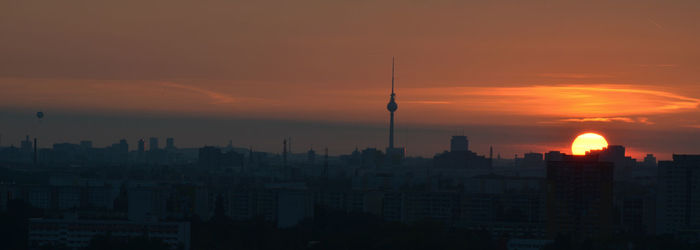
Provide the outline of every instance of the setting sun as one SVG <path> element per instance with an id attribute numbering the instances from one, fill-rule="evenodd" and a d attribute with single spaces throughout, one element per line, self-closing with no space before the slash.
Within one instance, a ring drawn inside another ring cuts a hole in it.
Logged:
<path id="1" fill-rule="evenodd" d="M 604 137 L 598 134 L 594 133 L 585 133 L 580 135 L 573 141 L 572 146 L 572 155 L 585 155 L 587 151 L 595 150 L 599 150 L 607 147 L 608 143 Z"/>

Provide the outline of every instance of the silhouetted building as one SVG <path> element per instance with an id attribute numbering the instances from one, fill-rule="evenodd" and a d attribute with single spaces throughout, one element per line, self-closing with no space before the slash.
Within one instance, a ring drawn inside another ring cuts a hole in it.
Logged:
<path id="1" fill-rule="evenodd" d="M 643 160 L 643 163 L 645 167 L 656 167 L 657 165 L 657 158 L 652 154 L 647 154 Z"/>
<path id="2" fill-rule="evenodd" d="M 125 139 L 121 139 L 118 143 L 112 144 L 111 148 L 111 160 L 113 163 L 117 163 L 123 165 L 128 163 L 129 159 L 129 150 L 127 141 Z"/>
<path id="3" fill-rule="evenodd" d="M 375 148 L 367 148 L 363 150 L 362 149 L 361 158 L 361 164 L 363 167 L 367 167 L 372 168 L 379 166 L 383 162 L 385 155 L 380 151 Z"/>
<path id="4" fill-rule="evenodd" d="M 173 150 L 175 149 L 174 138 L 166 138 L 166 150 Z"/>
<path id="5" fill-rule="evenodd" d="M 658 175 L 657 224 L 657 232 L 660 234 L 680 234 L 680 233 L 700 230 L 700 155 L 673 155 L 673 161 L 659 161 L 658 165 Z"/>
<path id="6" fill-rule="evenodd" d="M 491 168 L 491 159 L 489 159 L 484 156 L 480 156 L 473 152 L 468 150 L 468 142 L 466 136 L 453 136 L 450 142 L 451 147 L 451 151 L 445 151 L 442 153 L 436 154 L 433 159 L 435 168 L 459 168 L 480 169 L 487 170 Z"/>
<path id="7" fill-rule="evenodd" d="M 549 152 L 544 154 L 544 158 L 545 162 L 554 161 L 561 161 L 564 157 L 565 154 L 564 154 L 559 151 L 551 151 Z"/>
<path id="8" fill-rule="evenodd" d="M 559 235 L 571 235 L 577 242 L 588 238 L 608 236 L 612 233 L 613 219 L 612 215 L 613 209 L 613 163 L 598 161 L 598 157 L 594 155 L 582 156 L 574 156 L 564 155 L 560 161 L 547 161 L 547 231 L 548 237 L 553 238 Z"/>
<path id="9" fill-rule="evenodd" d="M 219 148 L 211 146 L 206 146 L 199 149 L 198 162 L 199 166 L 207 168 L 217 168 L 221 166 L 222 154 L 221 150 Z"/>
<path id="10" fill-rule="evenodd" d="M 21 151 L 28 154 L 32 152 L 33 151 L 32 146 L 33 144 L 29 137 L 29 135 L 27 135 L 25 140 L 21 142 L 21 146 L 20 147 Z"/>
<path id="11" fill-rule="evenodd" d="M 313 149 L 309 149 L 307 153 L 307 160 L 308 164 L 313 165 L 315 164 L 316 153 L 315 152 Z"/>
<path id="12" fill-rule="evenodd" d="M 139 139 L 138 144 L 138 152 L 142 154 L 145 150 L 145 141 L 143 139 Z"/>
<path id="13" fill-rule="evenodd" d="M 453 152 L 465 152 L 469 150 L 468 144 L 468 140 L 466 136 L 452 136 L 450 144 L 450 151 Z"/>
<path id="14" fill-rule="evenodd" d="M 149 137 L 149 151 L 155 151 L 159 149 L 158 140 L 159 139 L 155 137 L 151 137 L 150 139 Z"/>
<path id="15" fill-rule="evenodd" d="M 632 176 L 632 172 L 636 166 L 636 160 L 628 156 L 625 156 L 626 151 L 624 146 L 618 145 L 611 145 L 601 150 L 593 150 L 587 153 L 591 155 L 598 155 L 599 161 L 613 162 L 615 167 L 614 172 L 614 176 L 615 180 L 629 180 Z"/>
<path id="16" fill-rule="evenodd" d="M 450 152 L 446 151 L 440 154 L 436 154 L 433 159 L 435 167 L 440 168 L 474 169 L 489 170 L 491 167 L 491 160 L 485 157 L 470 151 L 463 152 L 459 151 L 455 152 Z"/>

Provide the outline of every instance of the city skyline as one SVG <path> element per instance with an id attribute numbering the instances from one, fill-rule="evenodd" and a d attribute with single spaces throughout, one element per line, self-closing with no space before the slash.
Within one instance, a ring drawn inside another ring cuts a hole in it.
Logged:
<path id="1" fill-rule="evenodd" d="M 200 250 L 237 249 L 473 249 L 477 250 L 570 249 L 700 249 L 700 14 L 700 0 L 482 1 L 451 1 L 238 0 L 0 1 L 0 249 L 32 250 L 49 249 L 93 250 L 98 249 Z"/>

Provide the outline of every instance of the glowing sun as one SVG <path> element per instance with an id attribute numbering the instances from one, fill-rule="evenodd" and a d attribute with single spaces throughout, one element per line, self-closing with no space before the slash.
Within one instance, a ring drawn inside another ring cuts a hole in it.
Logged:
<path id="1" fill-rule="evenodd" d="M 586 152 L 593 150 L 599 150 L 607 147 L 608 143 L 604 137 L 598 134 L 594 133 L 585 133 L 580 135 L 573 141 L 571 149 L 573 155 L 585 155 Z"/>

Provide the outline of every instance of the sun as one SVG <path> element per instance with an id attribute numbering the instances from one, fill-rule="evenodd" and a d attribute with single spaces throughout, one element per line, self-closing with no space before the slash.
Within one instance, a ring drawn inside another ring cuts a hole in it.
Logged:
<path id="1" fill-rule="evenodd" d="M 605 138 L 599 134 L 593 133 L 585 133 L 576 137 L 572 144 L 572 155 L 585 155 L 587 151 L 596 150 L 600 150 L 604 148 L 607 148 L 608 144 Z"/>

